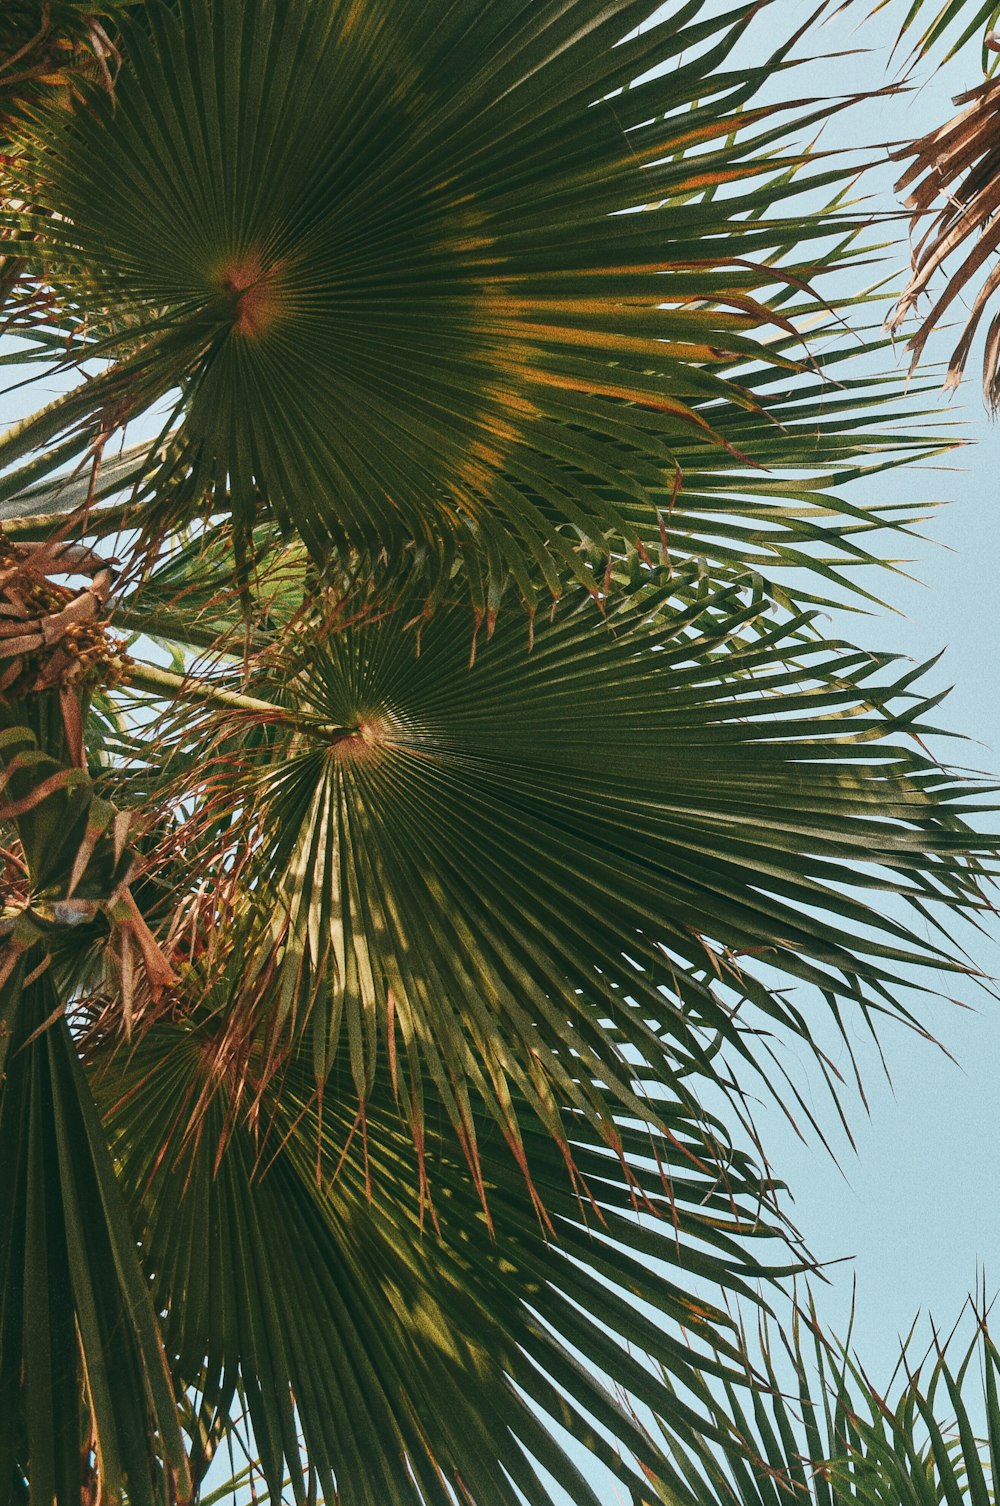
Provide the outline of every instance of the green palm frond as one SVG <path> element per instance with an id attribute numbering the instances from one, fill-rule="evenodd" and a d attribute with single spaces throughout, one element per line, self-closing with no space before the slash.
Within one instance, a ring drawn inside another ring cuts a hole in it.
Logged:
<path id="1" fill-rule="evenodd" d="M 883 341 L 847 351 L 834 345 L 813 355 L 814 368 L 789 383 L 784 372 L 752 376 L 758 407 L 753 411 L 725 401 L 705 406 L 706 417 L 733 440 L 741 459 L 701 441 L 678 442 L 666 474 L 634 453 L 619 455 L 620 463 L 642 477 L 655 514 L 647 553 L 679 563 L 696 556 L 724 569 L 748 567 L 762 571 L 775 587 L 786 576 L 801 603 L 810 599 L 809 577 L 840 603 L 879 593 L 863 576 L 867 568 L 885 563 L 884 536 L 893 535 L 896 550 L 904 547 L 929 507 L 883 501 L 881 479 L 891 468 L 949 450 L 957 441 L 944 427 L 939 434 L 921 434 L 922 414 L 911 408 L 887 424 L 884 405 L 899 396 L 898 375 L 861 378 L 840 369 L 850 360 L 888 348 Z M 157 446 L 140 442 L 117 457 L 106 452 L 96 476 L 90 464 L 72 479 L 43 480 L 0 499 L 0 521 L 13 539 L 47 539 L 89 500 L 97 504 L 87 515 L 87 535 L 107 542 L 120 536 L 122 529 L 147 523 L 157 494 L 155 476 L 144 478 L 144 465 Z M 219 515 L 208 530 L 197 524 L 174 567 L 168 555 L 158 568 L 156 586 L 143 592 L 146 601 L 165 598 L 171 581 L 186 592 L 192 574 L 206 575 L 197 540 L 213 554 L 219 574 L 208 593 L 217 597 L 234 567 Z M 411 545 L 374 550 L 368 568 L 390 576 L 403 556 L 424 575 L 429 600 L 441 593 L 440 560 L 434 552 Z M 502 599 L 505 584 L 472 552 L 462 560 L 473 602 L 482 613 Z M 611 482 L 604 489 L 608 502 L 644 531 L 650 514 L 631 491 Z M 258 525 L 244 547 L 252 562 L 274 533 L 274 525 Z M 600 582 L 607 563 L 606 552 L 582 551 Z M 188 641 L 177 619 L 168 638 L 205 648 L 204 630 Z M 169 454 L 156 464 L 171 465 Z M 876 411 L 882 420 L 869 427 Z"/>
<path id="2" fill-rule="evenodd" d="M 650 16 L 651 0 L 116 0 L 42 5 L 13 0 L 0 14 L 0 361 L 16 400 L 41 377 L 56 396 L 0 440 L 0 1506 L 192 1506 L 225 1439 L 240 1433 L 249 1489 L 305 1506 L 549 1506 L 559 1488 L 578 1506 L 601 1506 L 603 1469 L 632 1506 L 782 1506 L 990 1506 L 992 1486 L 961 1397 L 971 1361 L 918 1367 L 889 1403 L 805 1315 L 781 1358 L 766 1341 L 753 1362 L 740 1324 L 812 1268 L 752 1136 L 753 1074 L 823 1132 L 782 1048 L 813 1050 L 836 1098 L 840 1076 L 822 1043 L 893 1017 L 921 1029 L 945 979 L 974 973 L 955 937 L 984 910 L 996 852 L 992 786 L 942 765 L 923 670 L 833 638 L 812 607 L 873 596 L 870 567 L 919 525 L 918 509 L 885 501 L 882 479 L 895 465 L 948 448 L 896 380 L 869 375 L 885 337 L 866 328 L 871 290 L 827 307 L 823 292 L 872 256 L 845 160 L 808 144 L 840 105 L 792 98 L 796 36 L 747 67 L 745 29 L 772 0 L 683 0 Z M 928 267 L 984 207 L 992 158 L 974 155 L 961 211 L 931 232 Z M 990 1439 L 1000 1447 L 994 1351 L 984 1342 Z M 925 41 L 965 20 L 937 0 Z M 960 1418 L 955 1439 L 937 1419 L 944 1396 Z"/>
<path id="3" fill-rule="evenodd" d="M 669 1136 L 622 1124 L 620 1161 L 572 1114 L 565 1118 L 577 1173 L 570 1180 L 562 1153 L 539 1125 L 524 1134 L 533 1195 L 502 1142 L 481 1125 L 481 1173 L 489 1214 L 430 1092 L 427 1132 L 418 1156 L 383 1070 L 361 1121 L 345 1075 L 316 1095 L 308 1057 L 265 1082 L 259 1105 L 248 1115 L 247 1077 L 265 1070 L 265 1049 L 256 1042 L 243 1072 L 218 1052 L 226 1024 L 208 998 L 174 1024 L 160 1023 L 131 1051 L 94 1043 L 88 1058 L 176 1367 L 209 1415 L 241 1392 L 270 1489 L 289 1471 L 297 1501 L 305 1498 L 304 1464 L 314 1469 L 327 1502 L 487 1506 L 514 1498 L 510 1480 L 533 1506 L 552 1500 L 535 1467 L 541 1465 L 579 1506 L 598 1506 L 580 1451 L 610 1469 L 637 1504 L 650 1496 L 634 1453 L 651 1469 L 656 1459 L 632 1409 L 668 1400 L 650 1357 L 687 1393 L 704 1366 L 718 1379 L 741 1379 L 740 1351 L 719 1296 L 746 1297 L 789 1256 L 763 1212 L 773 1192 L 742 1152 L 706 1141 L 703 1125 L 668 1091 L 661 1105 Z M 670 1416 L 682 1437 L 725 1437 L 703 1408 L 677 1398 Z"/>
<path id="4" fill-rule="evenodd" d="M 264 1009 L 278 1043 L 307 1037 L 319 1082 L 347 1060 L 362 1102 L 386 1051 L 419 1128 L 421 1083 L 428 1074 L 460 1133 L 468 1133 L 467 1093 L 485 1101 L 508 1130 L 510 1090 L 558 1129 L 558 1104 L 571 1103 L 601 1125 L 590 1079 L 599 1078 L 630 1113 L 656 1113 L 631 1087 L 636 1075 L 668 1083 L 681 1056 L 708 1071 L 705 1040 L 718 1037 L 762 1064 L 762 1042 L 743 1039 L 743 1017 L 808 1038 L 810 988 L 834 1006 L 904 1015 L 903 980 L 923 964 L 962 971 L 943 930 L 937 943 L 922 922 L 936 906 L 975 910 L 986 837 L 972 833 L 961 812 L 975 786 L 942 770 L 919 745 L 928 702 L 886 660 L 813 635 L 808 617 L 773 618 L 766 600 L 739 586 L 708 588 L 691 572 L 623 596 L 604 617 L 585 591 L 528 634 L 523 619 L 507 615 L 477 641 L 463 609 L 440 607 L 417 635 L 407 597 L 353 620 L 350 599 L 335 601 L 320 637 L 306 618 L 243 679 L 188 680 L 139 667 L 136 682 L 192 702 L 159 737 L 170 748 L 168 792 L 191 816 L 168 846 L 203 876 L 201 919 L 224 967 L 238 969 L 233 1034 Z M 253 893 L 250 928 L 229 929 Z"/>
<path id="5" fill-rule="evenodd" d="M 45 339 L 65 316 L 73 362 L 113 356 L 112 366 L 6 435 L 0 454 L 7 500 L 69 460 L 85 459 L 131 417 L 169 394 L 179 426 L 147 470 L 147 492 L 161 519 L 189 519 L 207 506 L 234 513 L 244 533 L 262 508 L 295 527 L 319 560 L 333 548 L 396 548 L 413 539 L 446 576 L 456 555 L 475 553 L 494 582 L 512 571 L 527 597 L 583 568 L 578 542 L 658 547 L 662 517 L 680 549 L 800 564 L 824 541 L 841 560 L 852 557 L 817 496 L 764 482 L 762 467 L 830 467 L 846 451 L 836 423 L 809 412 L 820 397 L 796 324 L 824 307 L 808 285 L 850 256 L 851 213 L 800 211 L 796 196 L 841 193 L 847 169 L 800 152 L 797 132 L 829 111 L 754 106 L 753 92 L 785 62 L 785 49 L 764 68 L 728 71 L 728 60 L 756 6 L 712 17 L 692 2 L 648 25 L 645 3 L 538 3 L 510 11 L 456 0 L 428 27 L 422 6 L 293 3 L 278 14 L 232 1 L 187 0 L 172 9 L 149 4 L 129 27 L 116 92 L 52 123 L 39 119 L 30 197 L 55 210 L 28 247 L 42 275 L 72 279 L 73 300 L 46 309 Z M 724 513 L 719 529 L 700 523 L 702 509 Z M 734 473 L 751 468 L 750 501 Z"/>
<path id="6" fill-rule="evenodd" d="M 1000 1449 L 1000 1355 L 990 1337 L 985 1316 L 977 1315 L 977 1334 L 954 1361 L 955 1336 L 943 1343 L 935 1333 L 933 1343 L 921 1353 L 911 1331 L 888 1388 L 877 1388 L 847 1346 L 825 1335 L 811 1306 L 796 1313 L 788 1333 L 777 1333 L 772 1321 L 761 1325 L 761 1355 L 747 1365 L 745 1388 L 696 1382 L 700 1401 L 729 1437 L 721 1449 L 713 1438 L 692 1448 L 664 1424 L 664 1457 L 671 1461 L 658 1498 L 673 1506 L 679 1498 L 687 1506 L 823 1506 L 987 1506 L 994 1500 Z"/>
<path id="7" fill-rule="evenodd" d="M 22 928 L 9 939 L 0 958 L 0 1375 L 0 1502 L 19 1501 L 30 1479 L 30 1499 L 77 1506 L 91 1470 L 106 1491 L 126 1491 L 136 1506 L 170 1506 L 175 1486 L 184 1491 L 187 1471 L 171 1380 L 145 1278 L 107 1144 L 42 946 L 29 945 Z"/>
<path id="8" fill-rule="evenodd" d="M 48 539 L 64 525 L 67 514 L 78 513 L 119 493 L 141 480 L 145 466 L 156 447 L 152 442 L 142 442 L 122 448 L 118 454 L 104 455 L 96 473 L 92 464 L 55 480 L 46 480 L 15 493 L 0 505 L 0 522 L 10 537 Z M 106 538 L 123 519 L 135 513 L 136 507 L 126 502 L 112 507 L 99 508 L 93 517 L 95 535 Z"/>
<path id="9" fill-rule="evenodd" d="M 941 44 L 947 42 L 946 60 L 951 58 L 974 37 L 985 32 L 982 58 L 984 70 L 992 71 L 996 61 L 996 49 L 990 31 L 1000 19 L 1000 7 L 995 0 L 912 0 L 900 29 L 900 41 L 907 32 L 915 29 L 918 33 L 913 41 L 913 54 L 926 55 Z M 889 0 L 880 0 L 873 8 L 873 14 L 889 5 Z"/>
<path id="10" fill-rule="evenodd" d="M 0 1503 L 19 1501 L 29 1480 L 31 1498 L 75 1506 L 88 1480 L 109 1491 L 127 1490 L 129 1502 L 170 1505 L 188 1477 L 171 1377 L 104 1132 L 80 1065 L 77 1041 L 66 1020 L 80 985 L 79 957 L 102 945 L 108 967 L 117 958 L 116 993 L 127 1019 L 135 965 L 162 959 L 126 885 L 132 861 L 120 812 L 97 795 L 87 770 L 72 763 L 74 689 L 66 687 L 0 705 L 0 831 L 4 838 L 0 879 Z"/>
<path id="11" fill-rule="evenodd" d="M 170 550 L 152 568 L 144 569 L 134 582 L 124 584 L 115 601 L 113 613 L 114 627 L 186 651 L 189 662 L 213 661 L 214 656 L 241 660 L 248 649 L 258 652 L 275 645 L 299 615 L 321 579 L 302 545 L 296 541 L 284 542 L 274 525 L 257 527 L 250 536 L 249 549 L 253 564 L 244 579 L 250 604 L 240 600 L 240 573 L 229 536 L 225 532 L 196 529 L 173 537 Z M 380 561 L 380 593 L 391 588 L 392 563 L 384 556 Z"/>

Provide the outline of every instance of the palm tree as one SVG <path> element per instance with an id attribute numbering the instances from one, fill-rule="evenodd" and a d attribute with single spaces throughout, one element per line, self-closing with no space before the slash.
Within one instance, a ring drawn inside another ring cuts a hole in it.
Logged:
<path id="1" fill-rule="evenodd" d="M 552 1481 L 582 1506 L 601 1500 L 578 1451 L 611 1470 L 634 1504 L 685 1486 L 672 1460 L 734 1445 L 725 1399 L 769 1379 L 751 1367 L 731 1302 L 756 1303 L 807 1264 L 766 1164 L 749 1142 L 748 1073 L 791 1098 L 781 1042 L 815 1046 L 814 1012 L 914 1023 L 938 973 L 970 970 L 948 941 L 949 917 L 978 911 L 991 842 L 969 824 L 981 793 L 925 751 L 934 703 L 914 671 L 830 637 L 815 609 L 830 596 L 872 596 L 871 568 L 915 519 L 841 490 L 938 445 L 908 408 L 887 425 L 883 385 L 853 373 L 846 344 L 807 345 L 806 324 L 836 325 L 824 281 L 865 256 L 843 166 L 801 146 L 830 106 L 758 102 L 797 40 L 749 69 L 738 51 L 757 5 L 722 15 L 694 0 L 651 22 L 637 0 L 534 0 L 529 4 L 147 2 L 14 7 L 5 21 L 2 107 L 7 364 L 37 364 L 62 393 L 0 438 L 0 812 L 4 882 L 0 932 L 0 1501 L 190 1501 L 221 1444 L 247 1426 L 268 1492 L 333 1503 L 550 1502 Z"/>

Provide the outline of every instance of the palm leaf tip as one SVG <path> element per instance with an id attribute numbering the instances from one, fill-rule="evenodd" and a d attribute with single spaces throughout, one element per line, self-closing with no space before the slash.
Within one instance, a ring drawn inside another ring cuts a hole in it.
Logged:
<path id="1" fill-rule="evenodd" d="M 913 33 L 911 57 L 927 55 L 940 44 L 946 44 L 945 62 L 951 59 L 975 36 L 982 35 L 982 60 L 984 72 L 993 70 L 998 49 L 995 27 L 1000 17 L 1000 9 L 995 0 L 946 0 L 910 0 L 897 39 L 897 48 L 908 33 Z M 887 7 L 891 0 L 881 0 L 873 9 L 872 14 Z"/>
<path id="2" fill-rule="evenodd" d="M 693 5 L 638 31 L 645 7 L 619 0 L 594 15 L 548 0 L 517 12 L 453 3 L 430 29 L 420 8 L 389 2 L 316 8 L 297 0 L 280 13 L 227 1 L 185 0 L 178 6 L 146 5 L 128 27 L 114 96 L 36 130 L 34 200 L 52 210 L 30 252 L 49 269 L 85 267 L 104 313 L 92 352 L 117 355 L 120 363 L 84 400 L 127 416 L 180 383 L 182 464 L 245 519 L 263 498 L 316 552 L 409 536 L 439 556 L 444 540 L 521 571 L 532 558 L 550 587 L 577 561 L 579 539 L 656 540 L 657 487 L 682 441 L 734 456 L 739 445 L 716 438 L 703 406 L 721 398 L 755 406 L 726 368 L 769 351 L 754 338 L 761 323 L 791 324 L 768 307 L 778 274 L 765 262 L 814 232 L 786 218 L 765 231 L 755 218 L 754 180 L 778 170 L 770 153 L 732 144 L 746 99 L 763 76 L 713 78 L 753 8 L 712 20 Z M 705 235 L 714 234 L 715 265 L 704 259 Z M 651 476 L 640 483 L 633 461 L 642 455 Z"/>
<path id="3" fill-rule="evenodd" d="M 699 1386 L 704 1403 L 724 1434 L 723 1446 L 702 1444 L 693 1450 L 675 1438 L 665 1420 L 663 1502 L 681 1499 L 707 1506 L 772 1506 L 798 1500 L 805 1506 L 850 1506 L 854 1503 L 947 1502 L 952 1506 L 988 1506 L 994 1498 L 1000 1449 L 1000 1356 L 991 1338 L 984 1308 L 971 1303 L 977 1331 L 963 1349 L 961 1321 L 944 1341 L 935 1332 L 925 1349 L 915 1326 L 901 1347 L 894 1373 L 885 1387 L 876 1386 L 849 1345 L 824 1332 L 811 1297 L 807 1308 L 797 1308 L 781 1333 L 769 1318 L 745 1348 L 745 1385 L 714 1390 L 708 1381 Z"/>

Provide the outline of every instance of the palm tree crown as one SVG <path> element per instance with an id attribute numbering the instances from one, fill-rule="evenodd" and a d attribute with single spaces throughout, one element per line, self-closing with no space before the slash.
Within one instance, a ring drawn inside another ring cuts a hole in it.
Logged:
<path id="1" fill-rule="evenodd" d="M 921 998 L 970 965 L 949 940 L 954 918 L 980 913 L 995 843 L 979 819 L 990 793 L 928 752 L 936 702 L 917 671 L 832 636 L 819 606 L 876 595 L 870 572 L 915 516 L 843 488 L 941 446 L 911 407 L 808 333 L 853 319 L 869 352 L 862 294 L 831 309 L 826 288 L 864 252 L 864 217 L 847 201 L 848 168 L 805 145 L 832 105 L 763 101 L 764 84 L 794 65 L 794 36 L 749 69 L 739 49 L 759 5 L 676 3 L 650 19 L 647 1 L 153 0 L 11 6 L 0 25 L 4 363 L 38 363 L 60 393 L 0 436 L 0 1503 L 192 1502 L 218 1450 L 240 1444 L 269 1495 L 348 1506 L 602 1500 L 591 1466 L 605 1466 L 631 1501 L 762 1502 L 772 1475 L 831 1503 L 826 1466 L 903 1489 L 884 1460 L 941 1380 L 906 1390 L 889 1431 L 854 1424 L 865 1376 L 822 1337 L 821 1396 L 855 1430 L 795 1433 L 766 1360 L 753 1361 L 738 1315 L 780 1300 L 785 1278 L 811 1268 L 751 1128 L 748 1081 L 795 1101 L 781 1044 L 807 1046 L 838 1093 L 815 1026 L 897 1017 L 921 1028 Z M 965 1472 L 983 1506 L 986 1475 L 964 1427 Z M 956 1472 L 933 1444 L 949 1506 Z"/>

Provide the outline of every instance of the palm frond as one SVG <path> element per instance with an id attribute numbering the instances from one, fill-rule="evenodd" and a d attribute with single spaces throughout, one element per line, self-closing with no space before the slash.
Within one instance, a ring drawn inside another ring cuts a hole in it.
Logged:
<path id="1" fill-rule="evenodd" d="M 146 1280 L 106 1141 L 42 947 L 24 937 L 24 923 L 7 942 L 0 972 L 0 1276 L 0 1499 L 5 1505 L 20 1498 L 29 1479 L 31 1499 L 76 1506 L 87 1489 L 123 1491 L 139 1506 L 167 1506 L 186 1490 L 187 1472 L 173 1389 Z"/>
<path id="2" fill-rule="evenodd" d="M 130 1502 L 170 1505 L 186 1490 L 187 1466 L 178 1424 L 173 1386 L 107 1141 L 79 1062 L 78 1044 L 66 1020 L 82 985 L 80 958 L 99 945 L 127 1026 L 137 968 L 157 987 L 170 974 L 128 888 L 133 855 L 125 844 L 127 819 L 96 792 L 87 770 L 77 764 L 75 742 L 81 713 L 73 683 L 51 689 L 47 670 L 59 661 L 62 625 L 20 648 L 18 685 L 38 674 L 47 688 L 30 687 L 20 700 L 0 700 L 0 829 L 6 838 L 0 897 L 0 1460 L 0 1502 L 18 1501 L 30 1480 L 31 1498 L 72 1506 L 88 1491 L 126 1492 Z M 6 580 L 8 607 L 13 597 L 28 612 L 55 606 L 44 620 L 57 620 L 69 610 L 62 596 L 47 595 L 34 576 L 25 602 Z"/>
<path id="3" fill-rule="evenodd" d="M 511 615 L 477 641 L 463 609 L 442 607 L 415 634 L 407 598 L 353 618 L 349 598 L 326 606 L 263 655 L 248 679 L 174 680 L 178 699 L 198 701 L 162 732 L 170 797 L 190 813 L 166 845 L 202 875 L 194 930 L 232 980 L 232 1036 L 265 1011 L 279 1058 L 284 1040 L 309 1039 L 318 1080 L 348 1061 L 361 1102 L 386 1051 L 420 1132 L 420 1092 L 428 1074 L 460 1134 L 469 1134 L 467 1094 L 484 1102 L 509 1134 L 511 1090 L 558 1130 L 558 1104 L 572 1103 L 599 1128 L 604 1111 L 590 1084 L 598 1078 L 631 1114 L 656 1113 L 632 1088 L 636 1077 L 669 1083 L 681 1058 L 708 1071 L 708 1038 L 761 1062 L 761 1045 L 742 1036 L 748 1020 L 809 1039 L 809 990 L 873 1018 L 883 1011 L 909 1017 L 902 996 L 915 967 L 965 967 L 922 923 L 935 906 L 974 913 L 988 837 L 972 833 L 961 812 L 976 786 L 940 769 L 918 741 L 928 705 L 909 671 L 893 680 L 889 661 L 813 635 L 808 617 L 772 618 L 766 601 L 738 584 L 710 589 L 692 572 L 626 595 L 604 615 L 584 591 L 533 630 Z"/>
<path id="4" fill-rule="evenodd" d="M 243 534 L 263 508 L 298 531 L 320 561 L 334 548 L 394 549 L 414 540 L 446 578 L 456 557 L 474 553 L 493 582 L 512 572 L 528 599 L 586 571 L 577 545 L 657 547 L 663 517 L 681 549 L 721 546 L 722 557 L 810 559 L 820 541 L 850 560 L 820 502 L 751 484 L 751 505 L 732 476 L 780 452 L 782 468 L 830 464 L 836 427 L 819 419 L 783 427 L 781 385 L 809 378 L 797 317 L 824 307 L 810 285 L 843 260 L 856 217 L 835 207 L 825 217 L 796 210 L 798 193 L 842 192 L 847 168 L 801 154 L 796 137 L 829 109 L 754 106 L 753 92 L 787 62 L 784 48 L 764 68 L 729 70 L 728 60 L 756 6 L 712 16 L 694 2 L 648 23 L 645 4 L 619 0 L 601 10 L 549 0 L 509 13 L 455 0 L 430 28 L 420 7 L 291 4 L 282 18 L 235 2 L 186 1 L 177 7 L 146 5 L 129 28 L 115 95 L 48 124 L 39 117 L 31 198 L 56 212 L 29 232 L 40 276 L 72 276 L 69 363 L 111 358 L 111 366 L 8 433 L 0 446 L 4 502 L 75 459 L 86 463 L 128 419 L 177 388 L 173 441 L 145 475 L 152 513 L 177 523 L 210 508 L 233 513 Z M 683 537 L 717 492 L 728 519 Z M 816 428 L 828 435 L 826 456 L 810 447 Z M 46 310 L 45 339 L 60 313 Z"/>
<path id="5" fill-rule="evenodd" d="M 957 299 L 970 304 L 963 332 L 951 355 L 945 385 L 951 389 L 960 381 L 979 326 L 1000 285 L 1000 266 L 995 258 L 1000 247 L 1000 183 L 997 132 L 1000 121 L 1000 80 L 986 80 L 955 100 L 965 108 L 946 124 L 907 147 L 894 150 L 896 160 L 912 159 L 896 186 L 898 191 L 910 190 L 905 204 L 912 212 L 913 247 L 911 276 L 888 323 L 894 329 L 901 326 L 940 274 L 946 281 L 909 343 L 914 366 L 920 359 L 927 342 Z M 1000 402 L 1000 315 L 994 315 L 987 330 L 983 362 L 983 390 L 987 406 L 994 410 Z"/>
<path id="6" fill-rule="evenodd" d="M 74 90 L 95 78 L 110 91 L 119 57 L 113 39 L 123 9 L 142 0 L 106 0 L 98 6 L 90 0 L 6 0 L 0 16 L 0 203 L 6 211 L 25 207 L 19 193 L 16 168 L 24 146 L 22 133 L 27 117 L 44 102 L 57 100 L 62 108 Z M 5 318 L 27 319 L 37 327 L 45 299 L 19 245 L 0 253 L 0 304 Z"/>
<path id="7" fill-rule="evenodd" d="M 831 638 L 809 607 L 868 587 L 888 528 L 905 538 L 918 516 L 881 500 L 879 478 L 903 460 L 945 448 L 909 400 L 886 422 L 885 383 L 851 366 L 823 289 L 869 256 L 845 161 L 804 145 L 839 105 L 791 98 L 794 38 L 748 69 L 740 43 L 762 4 L 620 0 L 423 1 L 108 0 L 106 32 L 73 0 L 43 6 L 44 35 L 3 51 L 31 7 L 13 0 L 0 21 L 0 162 L 4 368 L 19 391 L 39 365 L 58 396 L 0 436 L 0 1428 L 0 1504 L 183 1506 L 198 1496 L 219 1441 L 244 1423 L 271 1498 L 345 1506 L 549 1506 L 556 1486 L 580 1506 L 600 1506 L 599 1465 L 637 1506 L 774 1506 L 799 1493 L 816 1506 L 989 1506 L 990 1482 L 961 1399 L 970 1361 L 917 1368 L 890 1404 L 805 1316 L 783 1359 L 752 1361 L 737 1319 L 811 1266 L 748 1139 L 751 1072 L 811 1115 L 782 1066 L 781 1041 L 814 1048 L 835 1094 L 839 1077 L 814 1028 L 821 1009 L 850 1049 L 853 1024 L 895 1017 L 920 1028 L 942 978 L 973 972 L 953 937 L 986 906 L 998 837 L 980 830 L 994 792 L 928 751 L 936 703 L 916 668 Z M 944 212 L 919 253 L 924 287 L 991 202 L 990 83 L 962 126 L 917 148 L 915 213 L 956 181 L 963 208 Z M 91 49 L 82 69 L 39 72 L 57 31 Z M 992 1444 L 1000 1447 L 995 1353 L 983 1347 Z M 944 1394 L 960 1418 L 956 1442 L 937 1419 Z M 777 72 L 790 81 L 780 104 L 759 103 Z M 938 2 L 927 45 L 958 18 Z M 818 1391 L 808 1377 L 802 1333 L 814 1334 Z M 108 621 L 136 638 L 129 665 Z M 865 362 L 885 342 L 861 329 Z M 11 95 L 18 57 L 34 70 Z"/>
<path id="8" fill-rule="evenodd" d="M 102 73 L 110 86 L 109 64 L 115 64 L 115 48 L 107 29 L 133 0 L 105 0 L 100 4 L 86 0 L 7 0 L 0 18 L 0 138 L 9 144 L 13 126 L 50 91 L 71 89 L 87 73 Z"/>
<path id="9" fill-rule="evenodd" d="M 502 1142 L 481 1125 L 481 1173 L 489 1214 L 429 1089 L 427 1133 L 418 1155 L 383 1069 L 361 1121 L 345 1073 L 316 1095 L 308 1056 L 269 1080 L 253 1113 L 240 1080 L 216 1055 L 225 1022 L 207 999 L 154 1028 L 129 1052 L 96 1040 L 87 1056 L 177 1369 L 209 1414 L 241 1393 L 271 1491 L 288 1471 L 297 1501 L 305 1500 L 310 1468 L 328 1501 L 364 1506 L 374 1498 L 396 1506 L 490 1506 L 519 1490 L 532 1506 L 552 1500 L 539 1465 L 582 1506 L 598 1506 L 579 1452 L 611 1469 L 635 1503 L 649 1500 L 642 1469 L 655 1459 L 632 1408 L 666 1404 L 682 1437 L 721 1436 L 714 1418 L 665 1391 L 650 1358 L 687 1394 L 702 1368 L 739 1382 L 742 1364 L 731 1321 L 718 1305 L 720 1293 L 752 1299 L 755 1282 L 779 1275 L 790 1254 L 763 1212 L 773 1193 L 745 1155 L 719 1141 L 713 1146 L 683 1101 L 667 1091 L 661 1104 L 670 1135 L 653 1134 L 622 1121 L 619 1159 L 572 1113 L 565 1118 L 576 1170 L 570 1178 L 563 1155 L 539 1124 L 523 1136 L 532 1192 Z M 262 1042 L 250 1049 L 249 1072 L 265 1072 Z"/>
<path id="10" fill-rule="evenodd" d="M 747 1365 L 747 1387 L 699 1385 L 699 1399 L 730 1437 L 721 1449 L 713 1439 L 692 1449 L 674 1438 L 668 1422 L 661 1441 L 670 1467 L 660 1485 L 660 1499 L 695 1506 L 841 1506 L 987 1506 L 993 1501 L 1000 1453 L 1000 1355 L 990 1337 L 985 1315 L 977 1315 L 977 1333 L 954 1361 L 955 1337 L 943 1343 L 935 1332 L 931 1346 L 920 1353 L 913 1331 L 903 1345 L 896 1371 L 887 1388 L 877 1388 L 849 1348 L 823 1333 L 812 1305 L 796 1313 L 789 1333 L 777 1333 L 769 1320 L 761 1328 L 762 1357 Z"/>
<path id="11" fill-rule="evenodd" d="M 913 42 L 911 56 L 926 55 L 947 40 L 946 61 L 956 55 L 976 34 L 984 33 L 982 60 L 984 71 L 995 68 L 997 48 L 991 30 L 1000 18 L 1000 7 L 995 0 L 912 0 L 902 23 L 897 44 L 913 28 L 919 32 Z M 873 8 L 872 14 L 882 10 L 889 4 L 889 0 L 880 0 Z"/>

